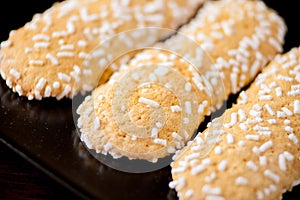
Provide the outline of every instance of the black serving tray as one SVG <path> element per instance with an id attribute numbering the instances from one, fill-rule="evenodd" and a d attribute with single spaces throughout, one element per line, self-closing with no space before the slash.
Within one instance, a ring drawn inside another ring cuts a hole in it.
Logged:
<path id="1" fill-rule="evenodd" d="M 169 166 L 154 172 L 139 174 L 133 174 L 116 171 L 100 163 L 88 154 L 78 139 L 78 138 L 72 115 L 72 101 L 67 99 L 60 101 L 53 99 L 48 99 L 40 101 L 28 101 L 26 98 L 20 97 L 7 88 L 4 81 L 0 78 L 0 141 L 15 151 L 31 163 L 68 189 L 79 197 L 85 199 L 128 199 L 132 200 L 141 199 L 164 199 L 173 200 L 177 199 L 176 192 L 168 188 L 168 184 L 171 179 L 170 168 Z M 53 4 L 56 0 L 30 0 L 24 1 L 10 0 L 8 1 L 1 1 L 0 6 L 2 12 L 0 12 L 0 41 L 7 39 L 9 31 L 23 26 L 26 22 L 30 21 L 34 13 L 42 12 Z M 297 7 L 297 1 L 293 0 L 266 0 L 267 5 L 276 10 L 285 20 L 288 27 L 288 31 L 284 48 L 285 52 L 300 45 L 299 14 L 300 7 Z M 293 191 L 285 194 L 283 199 L 297 199 L 300 195 L 300 186 L 293 188 Z M 234 101 L 235 96 L 231 96 L 228 105 Z M 16 7 L 23 8 L 17 10 Z"/>

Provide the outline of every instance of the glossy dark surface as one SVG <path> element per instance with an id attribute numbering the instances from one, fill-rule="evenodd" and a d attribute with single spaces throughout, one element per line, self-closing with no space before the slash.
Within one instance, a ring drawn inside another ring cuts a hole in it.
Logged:
<path id="1" fill-rule="evenodd" d="M 0 81 L 0 141 L 4 143 L 15 151 L 31 163 L 35 165 L 51 177 L 71 190 L 71 192 L 81 198 L 114 199 L 176 199 L 176 193 L 168 188 L 168 183 L 171 179 L 169 166 L 163 169 L 155 172 L 142 174 L 135 174 L 123 173 L 109 168 L 103 165 L 91 157 L 79 143 L 72 115 L 72 104 L 71 100 L 56 101 L 55 99 L 49 99 L 41 101 L 29 101 L 12 93 L 6 86 L 2 78 Z M 28 1 L 10 1 L 11 5 L 6 8 L 12 11 L 7 14 L 0 13 L 0 40 L 7 40 L 9 30 L 18 28 L 31 19 L 33 14 L 44 10 L 52 4 L 54 0 L 32 0 Z M 298 1 L 270 0 L 266 3 L 279 12 L 279 14 L 285 18 L 289 31 L 286 38 L 285 51 L 300 45 L 300 35 L 298 27 L 299 21 L 294 19 L 299 19 L 297 6 L 292 4 Z M 21 5 L 32 5 L 30 8 L 22 10 L 22 13 L 13 12 L 13 2 L 21 3 Z M 300 194 L 300 187 L 296 187 L 292 193 L 285 194 L 284 199 L 296 199 Z M 0 7 L 5 8 L 1 4 L 0 2 Z"/>

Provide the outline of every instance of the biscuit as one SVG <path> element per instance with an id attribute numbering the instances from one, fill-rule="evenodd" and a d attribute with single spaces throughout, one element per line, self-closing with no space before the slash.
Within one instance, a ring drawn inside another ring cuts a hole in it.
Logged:
<path id="1" fill-rule="evenodd" d="M 240 94 L 237 103 L 220 117 L 224 119 L 224 123 L 212 130 L 219 134 L 215 141 L 213 148 L 209 152 L 200 150 L 209 142 L 204 136 L 215 134 L 209 129 L 198 135 L 192 143 L 177 154 L 175 160 L 172 164 L 172 172 L 173 180 L 169 185 L 177 190 L 180 199 L 281 199 L 283 193 L 299 183 L 300 177 L 300 153 L 299 149 L 300 131 L 300 103 L 299 99 L 300 91 L 300 48 L 295 48 L 286 54 L 277 56 L 258 76 L 248 89 Z"/>
<path id="2" fill-rule="evenodd" d="M 124 73 L 122 84 L 111 84 L 112 79 L 106 84 L 99 86 L 88 99 L 84 101 L 77 112 L 80 115 L 79 122 L 81 128 L 82 138 L 85 143 L 89 143 L 88 147 L 105 154 L 108 152 L 116 157 L 125 155 L 130 158 L 139 158 L 154 161 L 171 153 L 174 153 L 176 149 L 182 148 L 184 144 L 190 137 L 187 133 L 192 133 L 197 127 L 200 122 L 209 111 L 209 99 L 205 91 L 197 91 L 194 85 L 185 80 L 175 69 L 179 70 L 180 67 L 188 68 L 189 64 L 185 62 L 181 63 L 179 59 L 173 62 L 177 67 L 170 68 L 166 66 L 159 59 L 156 62 L 154 59 L 149 67 L 144 65 L 140 68 L 134 69 Z M 202 110 L 199 110 L 199 101 L 196 95 L 201 97 Z M 157 78 L 159 84 L 151 83 L 151 78 Z M 198 116 L 198 111 L 205 113 L 200 119 Z M 188 70 L 185 74 L 193 75 Z M 198 81 L 205 87 L 205 82 Z M 167 56 L 172 54 L 166 53 L 161 55 Z M 157 75 L 161 72 L 166 74 L 162 75 Z M 137 81 L 135 75 L 139 76 Z M 98 128 L 95 132 L 94 126 Z M 150 83 L 143 86 L 143 83 Z M 148 74 L 153 74 L 153 76 L 148 76 Z M 175 95 L 173 90 L 177 91 Z M 93 119 L 98 120 L 95 123 Z"/>
<path id="3" fill-rule="evenodd" d="M 123 65 L 120 72 L 114 74 L 107 83 L 98 87 L 92 94 L 93 104 L 87 109 L 79 109 L 80 124 L 86 130 L 83 141 L 90 144 L 89 147 L 103 153 L 109 153 L 116 157 L 123 156 L 133 159 L 143 159 L 155 161 L 168 155 L 181 148 L 190 138 L 199 125 L 210 112 L 221 106 L 223 101 L 227 99 L 230 93 L 235 93 L 250 82 L 264 65 L 280 51 L 285 31 L 285 25 L 280 17 L 261 2 L 251 1 L 226 1 L 207 2 L 196 17 L 188 24 L 179 30 L 179 34 L 162 43 L 156 44 L 154 49 L 149 49 L 137 54 L 127 65 Z M 99 119 L 101 125 L 98 132 L 89 131 L 95 124 L 84 123 L 90 119 L 86 112 L 93 113 Z M 160 114 L 156 114 L 156 119 L 151 118 L 158 108 L 165 112 L 165 124 Z M 195 100 L 182 100 L 181 96 L 187 96 L 191 93 L 195 95 Z M 198 44 L 196 48 L 188 41 L 194 41 Z M 175 73 L 186 81 L 175 78 Z M 146 126 L 147 131 L 138 128 Z M 209 58 L 217 62 L 213 64 Z M 180 128 L 188 124 L 188 128 Z M 204 49 L 208 56 L 201 50 Z M 178 79 L 177 83 L 172 79 Z M 160 128 L 156 126 L 158 121 Z"/>
<path id="4" fill-rule="evenodd" d="M 56 4 L 42 14 L 36 14 L 31 21 L 23 27 L 16 31 L 11 32 L 8 40 L 1 43 L 1 61 L 0 66 L 2 78 L 6 80 L 7 85 L 20 95 L 25 96 L 30 100 L 35 98 L 40 100 L 44 97 L 55 97 L 59 99 L 66 97 L 72 98 L 79 91 L 88 91 L 93 89 L 97 84 L 99 71 L 103 71 L 111 58 L 111 51 L 116 54 L 134 43 L 138 43 L 147 42 L 151 44 L 166 36 L 159 33 L 151 32 L 151 36 L 149 40 L 144 40 L 145 36 L 150 34 L 146 32 L 140 35 L 135 35 L 135 42 L 125 38 L 122 44 L 105 42 L 118 33 L 137 28 L 150 27 L 156 27 L 174 29 L 186 22 L 196 11 L 196 10 L 204 0 L 187 1 L 179 0 L 152 0 L 150 1 L 144 0 L 68 0 Z M 97 63 L 85 63 L 83 62 L 90 57 L 94 57 L 98 58 Z M 100 44 L 103 45 L 101 51 L 93 52 Z M 90 66 L 93 64 L 97 66 Z"/>

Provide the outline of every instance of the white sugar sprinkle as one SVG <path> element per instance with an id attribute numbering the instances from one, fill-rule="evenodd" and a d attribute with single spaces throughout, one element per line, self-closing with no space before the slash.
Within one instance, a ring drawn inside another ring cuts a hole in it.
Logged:
<path id="1" fill-rule="evenodd" d="M 191 154 L 190 154 L 185 157 L 185 161 L 194 160 L 192 159 L 196 159 L 201 155 L 198 153 L 193 153 Z"/>
<path id="2" fill-rule="evenodd" d="M 204 90 L 204 86 L 203 85 L 197 78 L 193 77 L 192 80 L 200 91 L 203 91 Z"/>
<path id="3" fill-rule="evenodd" d="M 287 76 L 279 75 L 278 74 L 277 79 L 280 80 L 288 82 L 292 82 L 293 80 L 293 78 Z"/>
<path id="4" fill-rule="evenodd" d="M 268 42 L 280 52 L 282 51 L 282 47 L 280 43 L 273 38 L 271 38 L 273 37 L 269 38 Z"/>
<path id="5" fill-rule="evenodd" d="M 269 124 L 276 124 L 277 123 L 276 119 L 269 119 L 267 120 Z"/>
<path id="6" fill-rule="evenodd" d="M 300 114 L 300 101 L 299 100 L 295 100 L 294 103 L 294 114 Z"/>
<path id="7" fill-rule="evenodd" d="M 269 186 L 270 191 L 276 192 L 277 191 L 277 187 L 276 186 L 272 184 L 272 185 Z"/>
<path id="8" fill-rule="evenodd" d="M 209 185 L 205 185 L 202 187 L 202 191 L 207 194 L 218 195 L 220 195 L 222 191 L 221 192 L 221 188 L 217 187 L 210 187 Z"/>
<path id="9" fill-rule="evenodd" d="M 126 111 L 126 106 L 122 105 L 121 107 L 121 111 L 124 112 Z M 101 101 L 99 98 L 101 95 L 97 98 Z M 102 100 L 104 98 L 103 96 Z"/>
<path id="10" fill-rule="evenodd" d="M 93 71 L 89 69 L 83 69 L 83 74 L 86 75 L 92 75 L 93 73 Z M 80 70 L 80 69 L 79 68 L 79 70 Z"/>
<path id="11" fill-rule="evenodd" d="M 59 57 L 73 57 L 74 55 L 74 53 L 72 52 L 63 51 L 61 52 L 57 52 L 56 56 Z"/>
<path id="12" fill-rule="evenodd" d="M 300 90 L 296 90 L 294 91 L 290 91 L 288 92 L 288 96 L 295 96 L 300 95 Z M 300 79 L 299 77 L 299 81 L 300 83 Z"/>
<path id="13" fill-rule="evenodd" d="M 99 117 L 96 117 L 94 120 L 94 127 L 93 128 L 95 131 L 99 129 L 100 127 L 100 121 Z"/>
<path id="14" fill-rule="evenodd" d="M 273 82 L 268 85 L 270 86 L 268 87 L 273 88 L 277 86 L 277 83 L 273 81 Z"/>
<path id="15" fill-rule="evenodd" d="M 272 141 L 268 141 L 266 142 L 259 147 L 260 152 L 265 152 L 266 151 L 273 146 L 273 142 Z"/>
<path id="16" fill-rule="evenodd" d="M 183 118 L 183 123 L 185 124 L 189 124 L 190 121 L 189 118 Z"/>
<path id="17" fill-rule="evenodd" d="M 134 134 L 131 138 L 132 141 L 136 141 L 137 140 L 137 136 L 135 135 Z"/>
<path id="18" fill-rule="evenodd" d="M 189 92 L 190 90 L 191 92 L 191 84 L 190 83 L 186 83 L 185 86 L 185 90 Z"/>
<path id="19" fill-rule="evenodd" d="M 251 116 L 256 117 L 260 117 L 261 113 L 260 111 L 250 110 L 249 113 Z"/>
<path id="20" fill-rule="evenodd" d="M 205 177 L 205 182 L 209 183 L 216 178 L 216 174 L 217 173 L 213 172 L 211 174 Z"/>
<path id="21" fill-rule="evenodd" d="M 34 44 L 34 48 L 36 49 L 43 48 L 48 48 L 49 47 L 49 43 L 47 42 L 38 42 Z"/>
<path id="22" fill-rule="evenodd" d="M 216 146 L 214 150 L 215 154 L 219 155 L 222 154 L 222 147 L 220 146 Z"/>
<path id="23" fill-rule="evenodd" d="M 208 105 L 208 102 L 207 101 L 203 101 L 200 105 L 199 103 L 198 112 L 199 113 L 203 113 L 204 112 L 204 108 Z"/>
<path id="24" fill-rule="evenodd" d="M 194 192 L 192 189 L 190 189 L 186 191 L 184 196 L 187 198 L 191 198 L 193 196 Z"/>
<path id="25" fill-rule="evenodd" d="M 173 147 L 168 147 L 167 152 L 171 154 L 175 153 L 176 151 L 177 150 Z"/>
<path id="26" fill-rule="evenodd" d="M 109 143 L 106 143 L 103 147 L 104 151 L 107 152 L 114 146 L 112 144 L 108 142 Z"/>
<path id="27" fill-rule="evenodd" d="M 205 198 L 205 200 L 225 200 L 225 198 L 221 196 L 209 195 L 208 194 Z"/>
<path id="28" fill-rule="evenodd" d="M 171 106 L 171 111 L 174 112 L 180 112 L 181 111 L 181 107 L 177 105 L 173 106 Z"/>
<path id="29" fill-rule="evenodd" d="M 6 48 L 11 46 L 12 44 L 12 42 L 8 40 L 6 41 L 1 42 L 0 47 L 1 48 Z"/>
<path id="30" fill-rule="evenodd" d="M 159 144 L 163 146 L 167 146 L 167 140 L 158 138 L 155 138 L 154 141 L 155 144 Z"/>
<path id="31" fill-rule="evenodd" d="M 66 82 L 70 82 L 71 81 L 71 77 L 64 73 L 59 72 L 58 74 L 58 78 L 61 80 L 65 81 Z"/>
<path id="32" fill-rule="evenodd" d="M 256 146 L 255 145 L 252 149 L 252 152 L 256 154 L 257 155 L 261 154 L 260 153 L 259 148 Z"/>
<path id="33" fill-rule="evenodd" d="M 290 133 L 292 133 L 293 132 L 293 128 L 289 126 L 286 126 L 285 125 L 284 130 Z"/>
<path id="34" fill-rule="evenodd" d="M 160 66 L 154 71 L 155 74 L 160 76 L 164 76 L 169 72 L 169 68 L 168 67 L 164 67 Z"/>
<path id="35" fill-rule="evenodd" d="M 24 50 L 25 54 L 31 53 L 33 50 L 34 49 L 30 48 L 26 47 Z"/>
<path id="36" fill-rule="evenodd" d="M 44 92 L 44 97 L 50 97 L 52 90 L 51 86 L 47 85 Z"/>
<path id="37" fill-rule="evenodd" d="M 238 110 L 239 120 L 242 121 L 243 121 L 247 119 L 245 111 L 241 109 Z"/>
<path id="38" fill-rule="evenodd" d="M 169 181 L 169 186 L 171 189 L 175 189 L 176 185 L 177 185 L 177 181 L 171 181 L 170 183 Z"/>
<path id="39" fill-rule="evenodd" d="M 51 38 L 47 35 L 43 34 L 37 34 L 38 35 L 34 35 L 32 38 L 33 41 L 43 40 L 44 41 L 49 41 L 50 39 Z"/>
<path id="40" fill-rule="evenodd" d="M 87 42 L 83 40 L 79 40 L 77 43 L 78 46 L 83 47 L 87 46 Z"/>
<path id="41" fill-rule="evenodd" d="M 172 136 L 173 138 L 177 140 L 182 140 L 182 138 L 178 133 L 174 132 L 173 131 Z"/>
<path id="42" fill-rule="evenodd" d="M 280 87 L 276 87 L 278 88 L 275 88 L 275 90 L 277 97 L 281 97 L 282 95 L 282 89 Z"/>
<path id="43" fill-rule="evenodd" d="M 158 129 L 156 128 L 152 128 L 151 133 L 151 138 L 157 138 L 158 136 Z"/>
<path id="44" fill-rule="evenodd" d="M 237 122 L 237 114 L 238 113 L 235 112 L 231 113 L 231 121 L 229 123 L 225 124 L 224 125 L 225 128 L 229 128 L 236 124 Z"/>
<path id="45" fill-rule="evenodd" d="M 248 96 L 246 92 L 244 91 L 243 90 L 240 94 L 240 96 L 242 100 L 239 100 L 238 104 L 246 104 L 248 99 Z"/>
<path id="46" fill-rule="evenodd" d="M 286 117 L 285 113 L 281 111 L 277 111 L 277 117 L 280 118 L 285 118 Z"/>
<path id="47" fill-rule="evenodd" d="M 270 170 L 268 170 L 268 169 L 264 171 L 264 175 L 269 178 L 276 183 L 279 183 L 280 181 L 280 177 L 274 173 Z"/>
<path id="48" fill-rule="evenodd" d="M 78 55 L 79 58 L 85 58 L 83 59 L 88 58 L 89 54 L 85 52 L 79 52 Z"/>
<path id="49" fill-rule="evenodd" d="M 45 85 L 46 83 L 46 79 L 42 77 L 42 79 L 41 77 L 35 87 L 37 90 L 41 90 Z"/>
<path id="50" fill-rule="evenodd" d="M 53 83 L 53 88 L 57 89 L 58 88 L 60 87 L 60 83 L 56 81 L 56 82 Z"/>
<path id="51" fill-rule="evenodd" d="M 156 127 L 161 128 L 163 125 L 161 122 L 156 122 Z"/>
<path id="52" fill-rule="evenodd" d="M 31 93 L 28 97 L 28 100 L 33 100 L 34 97 Z"/>
<path id="53" fill-rule="evenodd" d="M 176 168 L 172 168 L 172 173 L 174 174 L 183 173 L 186 169 L 188 167 L 178 167 Z"/>
<path id="54" fill-rule="evenodd" d="M 226 160 L 222 160 L 218 165 L 218 170 L 221 171 L 225 171 L 227 167 L 227 161 Z"/>
<path id="55" fill-rule="evenodd" d="M 168 83 L 166 83 L 165 86 L 166 88 L 171 89 L 173 88 L 172 84 Z"/>
<path id="56" fill-rule="evenodd" d="M 234 139 L 232 134 L 227 134 L 226 137 L 228 145 L 229 144 L 233 144 L 234 143 Z"/>
<path id="57" fill-rule="evenodd" d="M 262 200 L 264 197 L 264 193 L 261 191 L 257 191 L 256 196 L 258 200 Z"/>
<path id="58" fill-rule="evenodd" d="M 247 131 L 249 129 L 247 125 L 244 123 L 240 123 L 239 126 L 240 129 L 244 131 Z"/>
<path id="59" fill-rule="evenodd" d="M 291 90 L 300 90 L 300 84 L 296 84 L 298 85 L 293 85 L 291 86 Z"/>
<path id="60" fill-rule="evenodd" d="M 205 165 L 210 165 L 211 163 L 211 159 L 210 158 L 206 158 L 202 160 L 202 164 Z"/>
<path id="61" fill-rule="evenodd" d="M 249 135 L 249 134 L 244 137 L 248 140 L 258 141 L 259 139 L 259 135 Z"/>
<path id="62" fill-rule="evenodd" d="M 192 114 L 191 103 L 192 102 L 186 101 L 185 104 L 185 110 L 187 114 L 191 115 Z"/>
<path id="63" fill-rule="evenodd" d="M 259 169 L 258 168 L 254 162 L 252 161 L 248 161 L 246 164 L 246 166 L 250 169 L 255 172 Z"/>
<path id="64" fill-rule="evenodd" d="M 16 90 L 17 92 L 20 96 L 23 95 L 23 91 L 20 85 L 16 85 Z"/>
<path id="65" fill-rule="evenodd" d="M 267 157 L 265 156 L 261 156 L 260 155 L 259 160 L 261 166 L 266 166 L 267 164 Z"/>
<path id="66" fill-rule="evenodd" d="M 183 133 L 186 140 L 190 137 L 190 136 L 186 130 L 183 130 Z"/>
<path id="67" fill-rule="evenodd" d="M 293 133 L 291 134 L 289 134 L 288 137 L 291 141 L 293 141 L 294 144 L 298 144 L 298 140 L 297 136 Z"/>
<path id="68" fill-rule="evenodd" d="M 139 103 L 142 103 L 155 108 L 157 108 L 161 105 L 159 103 L 153 100 L 148 99 L 143 97 L 140 97 L 138 100 Z"/>
<path id="69" fill-rule="evenodd" d="M 247 185 L 248 183 L 248 179 L 247 179 L 243 177 L 240 176 L 236 178 L 235 183 L 237 185 Z"/>
<path id="70" fill-rule="evenodd" d="M 42 60 L 30 60 L 29 63 L 29 65 L 34 66 L 43 66 L 44 65 L 44 61 Z"/>
<path id="71" fill-rule="evenodd" d="M 244 140 L 240 140 L 238 143 L 238 144 L 239 147 L 243 147 L 245 145 L 245 141 Z"/>
<path id="72" fill-rule="evenodd" d="M 191 173 L 192 175 L 196 175 L 202 172 L 206 169 L 204 165 L 200 164 L 202 165 L 197 165 L 199 166 L 194 167 L 191 169 Z"/>
<path id="73" fill-rule="evenodd" d="M 84 112 L 83 116 L 86 118 L 89 117 L 94 110 L 93 107 L 88 107 L 90 108 L 87 108 Z"/>
<path id="74" fill-rule="evenodd" d="M 284 113 L 288 116 L 292 116 L 293 114 L 293 112 L 288 109 L 289 108 L 284 107 L 282 108 L 281 108 Z"/>
<path id="75" fill-rule="evenodd" d="M 287 167 L 286 166 L 286 161 L 284 155 L 285 154 L 279 154 L 278 159 L 278 161 L 279 169 L 283 171 L 286 171 Z"/>
<path id="76" fill-rule="evenodd" d="M 58 65 L 59 63 L 57 59 L 58 58 L 56 58 L 52 55 L 49 53 L 46 54 L 46 59 L 50 60 L 50 62 L 54 65 Z"/>
<path id="77" fill-rule="evenodd" d="M 265 104 L 264 106 L 268 113 L 272 116 L 276 115 L 275 114 L 275 113 L 272 109 L 269 104 Z"/>
<path id="78" fill-rule="evenodd" d="M 133 79 L 137 81 L 137 79 L 138 81 L 140 77 L 139 77 L 138 73 L 133 73 L 131 76 Z"/>
<path id="79" fill-rule="evenodd" d="M 284 151 L 283 154 L 285 158 L 289 161 L 293 161 L 294 160 L 294 156 L 289 152 L 288 151 Z"/>
<path id="80" fill-rule="evenodd" d="M 259 98 L 260 101 L 270 101 L 274 98 L 270 95 L 261 95 Z"/>
<path id="81" fill-rule="evenodd" d="M 21 75 L 19 72 L 14 69 L 10 69 L 9 74 L 13 76 L 17 79 L 19 79 Z"/>
<path id="82" fill-rule="evenodd" d="M 59 48 L 62 50 L 74 50 L 74 45 L 72 44 L 66 44 L 68 45 L 63 45 Z"/>

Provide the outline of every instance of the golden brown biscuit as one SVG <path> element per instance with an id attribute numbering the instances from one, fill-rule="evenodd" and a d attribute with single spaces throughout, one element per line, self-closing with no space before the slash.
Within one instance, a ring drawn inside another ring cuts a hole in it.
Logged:
<path id="1" fill-rule="evenodd" d="M 215 143 L 210 152 L 201 151 L 208 142 L 203 135 L 214 135 L 209 129 L 198 135 L 190 145 L 178 153 L 172 167 L 173 182 L 169 183 L 171 187 L 176 189 L 180 199 L 277 199 L 281 199 L 283 193 L 299 183 L 300 177 L 300 153 L 299 149 L 300 131 L 300 97 L 300 48 L 295 48 L 283 56 L 278 56 L 267 66 L 250 87 L 239 96 L 238 103 L 223 114 L 224 123 L 214 129 L 215 133 L 219 133 Z"/>
<path id="2" fill-rule="evenodd" d="M 175 29 L 180 25 L 186 22 L 195 12 L 203 0 L 188 1 L 178 0 L 103 0 L 68 0 L 61 3 L 57 3 L 42 14 L 36 14 L 31 21 L 17 31 L 12 31 L 8 40 L 1 43 L 1 60 L 0 67 L 2 76 L 6 81 L 7 85 L 20 95 L 26 96 L 29 99 L 40 99 L 51 96 L 60 99 L 64 97 L 71 97 L 79 91 L 88 91 L 97 85 L 99 71 L 103 71 L 111 58 L 113 53 L 116 55 L 135 43 L 147 42 L 151 44 L 166 36 L 159 33 L 161 32 L 152 32 L 148 40 L 143 40 L 150 34 L 145 32 L 135 36 L 133 42 L 130 37 L 123 39 L 123 43 L 119 44 L 109 40 L 113 35 L 132 29 L 146 27 L 157 27 Z M 89 56 L 98 58 L 97 63 L 83 63 Z M 101 44 L 100 51 L 90 53 Z"/>
<path id="3" fill-rule="evenodd" d="M 163 43 L 157 44 L 155 49 L 146 50 L 140 53 L 111 78 L 107 84 L 98 87 L 93 93 L 93 107 L 88 108 L 88 112 L 93 112 L 100 120 L 99 132 L 88 131 L 92 126 L 87 123 L 89 116 L 84 114 L 87 110 L 80 110 L 82 125 L 86 131 L 83 137 L 91 144 L 89 147 L 99 152 L 110 153 L 114 155 L 150 160 L 155 160 L 166 156 L 183 146 L 191 137 L 196 128 L 212 110 L 221 106 L 230 93 L 235 93 L 242 87 L 249 83 L 266 63 L 280 51 L 285 31 L 285 26 L 281 18 L 259 1 L 241 1 L 225 0 L 206 3 L 194 20 L 182 28 L 179 33 Z M 159 114 L 155 114 L 158 119 L 152 119 L 152 114 L 159 109 L 164 110 L 166 120 L 162 119 Z M 188 96 L 186 93 L 195 95 L 195 100 L 181 100 L 181 96 Z M 216 63 L 212 64 L 202 49 L 204 49 L 209 56 Z M 199 45 L 195 48 L 189 40 L 195 41 Z M 186 81 L 180 82 L 180 78 L 175 78 L 175 73 Z M 139 86 L 141 80 L 145 81 L 145 85 Z M 169 68 L 159 70 L 160 65 Z M 139 127 L 149 128 L 142 132 Z M 180 128 L 188 123 L 188 128 Z M 155 126 L 158 121 L 161 127 Z M 178 80 L 175 84 L 173 79 Z M 154 86 L 159 83 L 160 87 Z M 103 139 L 107 143 L 102 143 Z"/>

